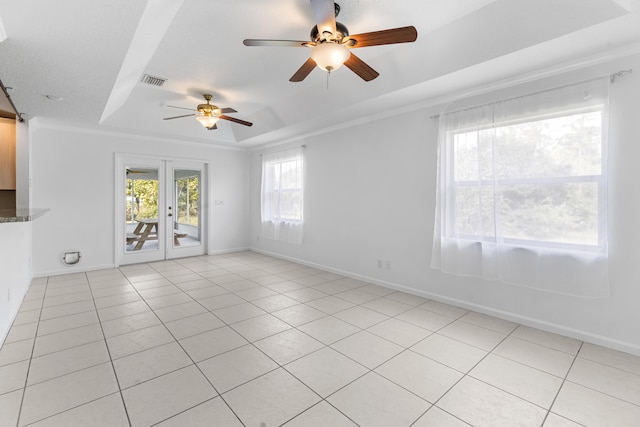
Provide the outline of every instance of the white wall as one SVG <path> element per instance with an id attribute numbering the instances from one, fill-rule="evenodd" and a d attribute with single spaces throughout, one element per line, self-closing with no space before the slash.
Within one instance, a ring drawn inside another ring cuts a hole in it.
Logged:
<path id="1" fill-rule="evenodd" d="M 409 113 L 298 140 L 289 145 L 305 144 L 306 176 L 304 243 L 298 246 L 262 239 L 258 241 L 260 214 L 259 200 L 261 164 L 259 152 L 253 153 L 251 163 L 251 244 L 254 249 L 326 268 L 428 297 L 640 355 L 640 271 L 638 260 L 640 240 L 640 196 L 637 187 L 640 152 L 640 57 L 635 56 L 529 84 L 519 88 L 501 90 L 498 96 L 503 98 L 633 68 L 637 72 L 617 80 L 611 89 L 611 117 L 609 219 L 611 298 L 591 299 L 559 295 L 501 283 L 446 275 L 430 268 L 434 216 L 437 122 L 429 117 L 441 110 L 442 106 L 420 109 Z M 469 105 L 477 105 L 490 99 L 489 94 L 468 101 Z M 391 269 L 378 268 L 377 259 L 390 262 Z"/>
<path id="2" fill-rule="evenodd" d="M 18 311 L 32 279 L 31 264 L 31 248 L 32 222 L 17 222 L 15 223 L 0 223 L 0 346 L 1 346 Z"/>
<path id="3" fill-rule="evenodd" d="M 114 265 L 114 152 L 198 159 L 209 162 L 213 200 L 223 200 L 225 205 L 211 206 L 211 240 L 210 253 L 250 247 L 444 301 L 634 353 L 640 354 L 640 285 L 637 256 L 640 239 L 640 201 L 637 190 L 637 160 L 640 156 L 640 96 L 640 58 L 635 56 L 531 85 L 544 87 L 634 68 L 636 73 L 619 79 L 612 87 L 609 216 L 611 298 L 587 299 L 551 294 L 505 284 L 445 275 L 430 268 L 434 207 L 437 121 L 428 118 L 442 107 L 421 108 L 405 114 L 294 141 L 291 145 L 306 144 L 305 242 L 298 247 L 257 238 L 259 227 L 260 158 L 257 152 L 248 157 L 246 153 L 116 134 L 94 133 L 69 127 L 30 126 L 31 207 L 52 209 L 49 213 L 33 223 L 33 273 L 38 276 L 107 267 Z M 75 268 L 60 263 L 61 252 L 70 249 L 82 250 L 84 258 Z M 378 269 L 376 260 L 390 261 L 391 269 Z M 516 89 L 503 90 L 500 97 L 517 95 Z M 468 102 L 472 105 L 482 102 L 482 97 Z"/>
<path id="4" fill-rule="evenodd" d="M 114 204 L 115 178 L 115 152 L 198 160 L 209 163 L 209 185 L 213 199 L 225 201 L 223 206 L 210 203 L 210 237 L 208 251 L 210 253 L 246 248 L 248 244 L 246 226 L 248 219 L 247 199 L 248 187 L 248 155 L 245 151 L 217 149 L 200 144 L 184 143 L 63 127 L 31 123 L 31 168 L 32 186 L 31 191 L 32 207 L 50 208 L 50 212 L 33 224 L 33 271 L 35 276 L 41 276 L 110 267 L 114 265 L 115 208 Z M 80 250 L 83 255 L 81 262 L 72 267 L 60 262 L 64 250 Z"/>

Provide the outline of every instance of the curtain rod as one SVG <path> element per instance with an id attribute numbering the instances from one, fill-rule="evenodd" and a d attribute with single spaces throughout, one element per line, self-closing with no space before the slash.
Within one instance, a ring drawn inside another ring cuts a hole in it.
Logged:
<path id="1" fill-rule="evenodd" d="M 478 105 L 471 107 L 453 111 L 447 113 L 461 112 L 462 111 L 469 110 L 480 107 L 487 106 L 503 102 L 514 100 L 528 96 L 539 94 L 576 85 L 582 84 L 600 79 L 607 76 L 603 76 L 594 78 L 577 82 L 564 85 L 536 92 L 492 102 L 487 103 Z M 625 70 L 621 70 L 615 73 L 608 75 L 611 84 L 615 83 L 616 79 L 620 78 L 632 73 L 634 69 L 629 69 Z M 438 119 L 442 114 L 436 114 L 429 117 L 432 119 Z"/>
<path id="2" fill-rule="evenodd" d="M 293 147 L 284 149 L 281 150 L 271 151 L 267 153 L 262 153 L 258 155 L 262 158 L 263 154 L 269 154 L 281 152 L 290 150 L 295 148 L 297 147 Z M 303 149 L 307 148 L 306 147 L 306 145 L 300 145 L 299 147 Z"/>
<path id="3" fill-rule="evenodd" d="M 12 108 L 19 122 L 24 122 L 24 120 L 21 115 L 18 111 L 10 96 L 7 91 L 7 89 L 4 85 L 0 79 L 0 87 L 5 96 Z"/>

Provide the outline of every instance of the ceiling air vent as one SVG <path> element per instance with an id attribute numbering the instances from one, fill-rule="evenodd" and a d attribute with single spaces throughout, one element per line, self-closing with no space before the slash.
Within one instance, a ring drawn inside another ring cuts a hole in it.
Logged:
<path id="1" fill-rule="evenodd" d="M 150 85 L 154 86 L 161 87 L 164 85 L 167 80 L 167 79 L 147 74 L 145 74 L 140 82 Z"/>

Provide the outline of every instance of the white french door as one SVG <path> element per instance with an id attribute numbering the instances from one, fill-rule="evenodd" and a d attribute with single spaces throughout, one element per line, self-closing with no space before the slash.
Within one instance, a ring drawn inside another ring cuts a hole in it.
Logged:
<path id="1" fill-rule="evenodd" d="M 117 187 L 116 207 L 116 257 L 119 265 L 162 260 L 181 257 L 201 255 L 205 253 L 206 237 L 206 216 L 204 210 L 206 206 L 206 164 L 192 161 L 170 160 L 118 154 L 116 164 Z"/>

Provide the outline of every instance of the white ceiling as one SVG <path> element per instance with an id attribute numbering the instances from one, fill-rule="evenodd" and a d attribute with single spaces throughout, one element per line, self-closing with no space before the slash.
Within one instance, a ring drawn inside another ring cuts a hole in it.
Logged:
<path id="1" fill-rule="evenodd" d="M 0 79 L 9 88 L 12 100 L 26 119 L 37 117 L 40 122 L 51 122 L 225 146 L 248 148 L 275 142 L 378 115 L 474 87 L 561 64 L 584 62 L 584 58 L 606 58 L 618 52 L 640 53 L 640 0 L 379 0 L 337 0 L 342 9 L 338 18 L 354 34 L 411 25 L 418 29 L 417 42 L 359 49 L 357 55 L 380 73 L 379 78 L 366 83 L 345 67 L 331 74 L 327 87 L 327 74 L 316 68 L 301 84 L 287 81 L 309 56 L 308 48 L 244 47 L 244 38 L 307 40 L 314 23 L 309 0 L 91 0 L 0 0 L 0 27 L 8 37 L 0 43 Z M 205 92 L 214 94 L 213 104 L 238 110 L 229 115 L 255 123 L 250 128 L 221 120 L 217 130 L 207 131 L 192 117 L 166 121 L 161 118 L 190 113 L 166 105 L 196 108 Z M 163 87 L 153 87 L 139 82 L 145 73 L 169 79 Z M 55 101 L 45 95 L 63 98 Z"/>

